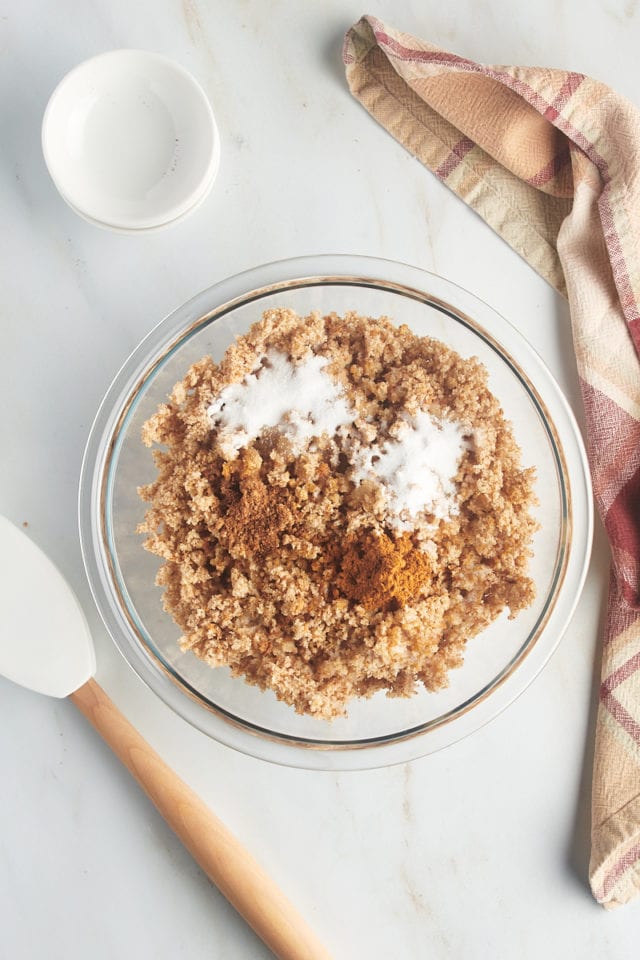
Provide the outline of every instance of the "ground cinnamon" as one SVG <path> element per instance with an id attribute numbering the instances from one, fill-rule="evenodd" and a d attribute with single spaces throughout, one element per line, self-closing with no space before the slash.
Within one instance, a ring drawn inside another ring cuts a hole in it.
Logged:
<path id="1" fill-rule="evenodd" d="M 325 562 L 336 571 L 331 577 L 339 593 L 371 610 L 387 611 L 396 609 L 417 598 L 421 589 L 432 577 L 432 562 L 428 555 L 414 546 L 411 536 L 405 533 L 395 539 L 369 531 L 349 537 L 336 551 L 327 541 L 318 543 L 325 556 Z M 262 558 L 277 551 L 284 531 L 293 527 L 296 519 L 289 506 L 286 488 L 270 489 L 256 471 L 257 464 L 244 463 L 230 484 L 228 495 L 230 502 L 225 518 L 225 535 L 235 556 Z M 315 539 L 312 531 L 306 531 L 311 541 Z M 234 481 L 238 484 L 233 493 Z"/>
<path id="2" fill-rule="evenodd" d="M 417 598 L 421 588 L 432 578 L 433 568 L 429 555 L 415 547 L 409 534 L 403 533 L 398 539 L 392 539 L 384 534 L 378 536 L 370 531 L 360 535 L 348 538 L 341 560 L 340 569 L 336 582 L 341 592 L 349 598 L 362 604 L 366 609 L 386 611 L 400 607 Z"/>
<path id="3" fill-rule="evenodd" d="M 240 478 L 239 489 L 229 496 L 230 501 L 224 521 L 225 535 L 231 549 L 236 556 L 261 558 L 278 550 L 282 533 L 288 528 L 292 527 L 295 519 L 288 504 L 288 498 L 286 488 L 269 489 L 259 475 L 249 472 Z"/>

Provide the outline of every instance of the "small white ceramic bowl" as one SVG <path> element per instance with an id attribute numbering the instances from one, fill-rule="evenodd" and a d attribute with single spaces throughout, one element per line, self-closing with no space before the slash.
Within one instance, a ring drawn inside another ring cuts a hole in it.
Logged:
<path id="1" fill-rule="evenodd" d="M 202 87 L 187 70 L 159 54 L 138 50 L 117 50 L 102 54 L 80 64 L 64 77 L 51 96 L 44 115 L 42 131 L 43 152 L 50 175 L 63 198 L 78 214 L 101 226 L 126 231 L 148 230 L 173 223 L 200 204 L 211 188 L 218 169 L 220 153 L 219 135 L 211 107 Z"/>

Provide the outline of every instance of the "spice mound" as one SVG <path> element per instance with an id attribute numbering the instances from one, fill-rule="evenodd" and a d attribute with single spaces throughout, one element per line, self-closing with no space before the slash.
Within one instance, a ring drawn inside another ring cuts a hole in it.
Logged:
<path id="1" fill-rule="evenodd" d="M 163 560 L 156 582 L 164 588 L 163 603 L 183 633 L 180 645 L 213 666 L 228 666 L 234 675 L 273 693 L 300 713 L 328 719 L 344 714 L 350 700 L 384 690 L 390 696 L 410 696 L 420 684 L 434 691 L 446 685 L 449 669 L 461 666 L 466 643 L 507 609 L 512 618 L 533 601 L 534 587 L 526 572 L 536 525 L 532 516 L 534 471 L 521 468 L 519 448 L 497 400 L 488 389 L 486 370 L 476 358 L 464 359 L 437 340 L 418 336 L 384 318 L 311 314 L 303 319 L 289 309 L 271 309 L 228 349 L 219 365 L 206 357 L 195 364 L 143 429 L 143 442 L 154 449 L 158 478 L 138 491 L 149 506 L 139 531 L 146 534 L 145 547 Z"/>

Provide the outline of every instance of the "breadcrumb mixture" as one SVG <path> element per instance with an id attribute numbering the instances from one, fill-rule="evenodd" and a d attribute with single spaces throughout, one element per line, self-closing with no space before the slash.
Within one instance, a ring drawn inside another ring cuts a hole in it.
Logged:
<path id="1" fill-rule="evenodd" d="M 477 358 L 465 360 L 443 344 L 380 318 L 312 314 L 304 319 L 287 309 L 272 309 L 229 349 L 219 365 L 207 357 L 195 363 L 143 429 L 143 442 L 153 449 L 159 476 L 138 492 L 150 505 L 139 531 L 148 535 L 144 547 L 164 560 L 156 581 L 164 588 L 163 604 L 184 633 L 180 643 L 212 666 L 229 665 L 233 674 L 274 693 L 301 713 L 328 719 L 345 714 L 349 700 L 383 690 L 390 696 L 411 696 L 419 682 L 431 691 L 446 686 L 448 670 L 461 665 L 466 642 L 508 608 L 511 618 L 533 601 L 534 587 L 526 572 L 533 533 L 534 469 L 522 469 L 511 427 L 487 385 L 487 373 Z M 272 425 L 234 450 L 211 418 L 212 405 L 226 387 L 244 382 L 275 350 L 296 367 L 312 356 L 324 358 L 324 370 L 353 411 L 353 423 L 308 440 L 300 450 L 285 429 Z M 466 439 L 453 483 L 456 506 L 444 517 L 425 510 L 414 516 L 393 516 L 385 485 L 357 475 L 352 466 L 366 445 L 391 443 L 400 426 L 425 410 L 440 423 L 462 425 Z"/>

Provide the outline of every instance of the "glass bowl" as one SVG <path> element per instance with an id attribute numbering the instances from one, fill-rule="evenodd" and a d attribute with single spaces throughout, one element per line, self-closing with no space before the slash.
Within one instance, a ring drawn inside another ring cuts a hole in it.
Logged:
<path id="1" fill-rule="evenodd" d="M 358 769 L 400 762 L 437 750 L 474 731 L 511 703 L 544 666 L 560 639 L 578 600 L 588 565 L 593 523 L 591 493 L 583 444 L 571 410 L 546 367 L 514 327 L 472 295 L 441 278 L 409 266 L 369 258 L 328 255 L 266 265 L 223 281 L 192 299 L 159 324 L 134 351 L 115 378 L 99 410 L 86 449 L 80 485 L 80 529 L 84 561 L 97 606 L 116 645 L 137 674 L 172 709 L 212 738 L 256 757 L 288 765 L 324 769 Z M 329 722 L 300 715 L 272 695 L 231 676 L 226 668 L 212 668 L 178 646 L 180 630 L 162 609 L 161 589 L 153 583 L 161 560 L 145 551 L 136 529 L 146 509 L 135 490 L 156 476 L 151 454 L 140 441 L 141 427 L 195 360 L 207 354 L 219 361 L 227 347 L 269 307 L 288 306 L 300 313 L 354 310 L 408 324 L 416 334 L 436 337 L 465 357 L 477 356 L 489 371 L 489 384 L 513 425 L 524 466 L 535 466 L 540 504 L 536 509 L 538 524 L 530 570 L 538 591 L 534 604 L 511 621 L 504 615 L 468 643 L 464 665 L 450 674 L 450 686 L 436 694 L 422 690 L 409 699 L 388 698 L 382 693 L 351 703 L 348 717 Z"/>

